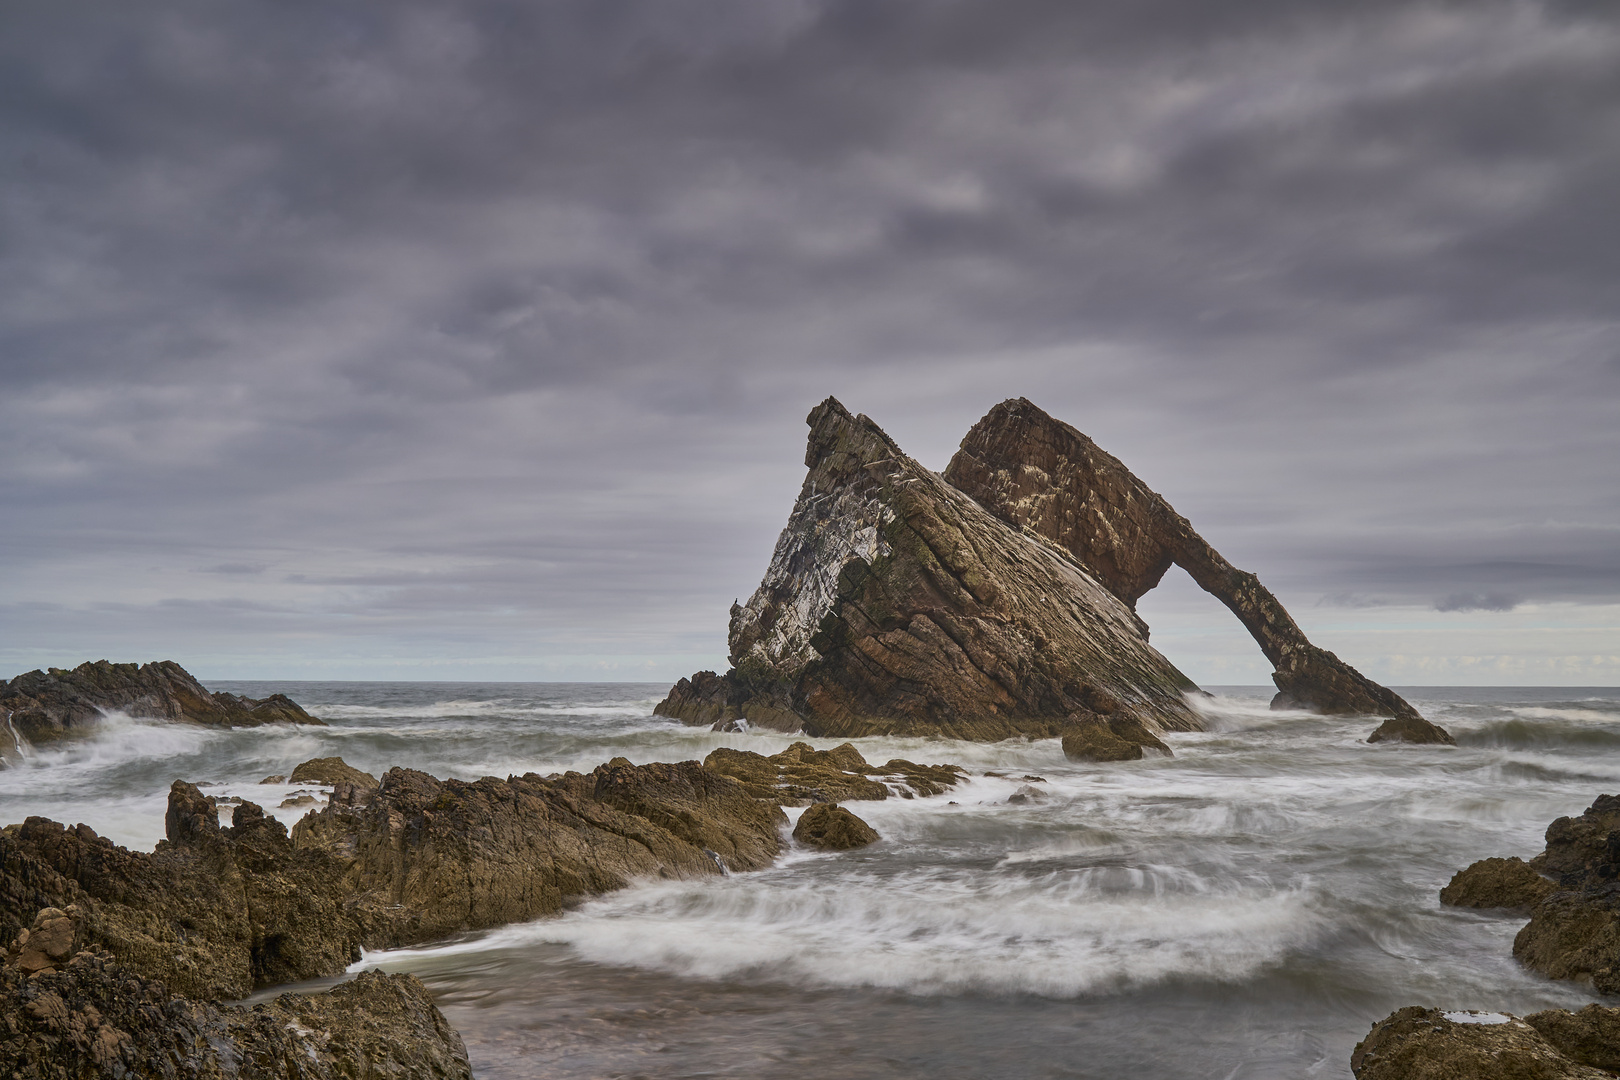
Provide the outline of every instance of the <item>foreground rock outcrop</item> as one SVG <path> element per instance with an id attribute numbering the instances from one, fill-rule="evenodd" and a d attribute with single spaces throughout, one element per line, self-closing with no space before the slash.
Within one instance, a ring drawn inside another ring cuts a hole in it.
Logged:
<path id="1" fill-rule="evenodd" d="M 835 738 L 885 733 L 934 734 L 976 739 L 1060 735 L 1065 727 L 1097 715 L 1087 702 L 1099 693 L 1152 729 L 1196 730 L 1200 720 L 1182 698 L 1193 684 L 1147 643 L 1146 627 L 1123 602 L 1058 545 L 1008 524 L 908 457 L 868 417 L 854 417 L 830 398 L 810 413 L 805 483 L 759 588 L 745 605 L 733 606 L 730 630 L 731 671 L 682 680 L 656 711 L 690 723 L 748 723 Z"/>
<path id="2" fill-rule="evenodd" d="M 67 670 L 30 671 L 0 685 L 0 717 L 9 714 L 10 733 L 32 743 L 49 742 L 93 729 L 107 712 L 121 712 L 128 716 L 218 727 L 246 727 L 274 724 L 325 725 L 282 694 L 256 700 L 223 692 L 210 692 L 173 660 L 142 664 L 115 664 L 102 660 Z M 0 754 L 17 748 L 0 737 Z"/>
<path id="3" fill-rule="evenodd" d="M 706 768 L 739 780 L 753 797 L 788 807 L 853 800 L 882 800 L 895 793 L 904 799 L 939 794 L 966 777 L 966 771 L 955 765 L 921 765 L 902 759 L 892 759 L 882 767 L 870 765 L 852 744 L 847 743 L 829 750 L 815 750 L 809 743 L 796 742 L 786 750 L 769 757 L 748 751 L 725 748 L 716 749 L 703 761 Z"/>
<path id="4" fill-rule="evenodd" d="M 1514 859 L 1483 859 L 1457 874 L 1441 893 L 1441 902 L 1461 906 L 1516 908 L 1530 912 L 1530 922 L 1514 937 L 1513 954 L 1522 964 L 1550 978 L 1583 981 L 1602 993 L 1620 993 L 1620 796 L 1600 795 L 1580 817 L 1561 817 L 1548 826 L 1544 851 L 1527 862 Z"/>
<path id="5" fill-rule="evenodd" d="M 57 969 L 31 978 L 14 967 L 0 973 L 0 1075 L 19 1080 L 160 1077 L 207 1080 L 241 1076 L 261 1080 L 470 1080 L 472 1075 L 463 1043 L 414 976 L 364 973 L 322 995 L 283 994 L 272 1002 L 249 1007 L 216 1005 L 188 1000 L 100 955 L 85 950 Z"/>
<path id="6" fill-rule="evenodd" d="M 1452 1013 L 1415 1006 L 1401 1009 L 1377 1024 L 1353 1050 L 1351 1067 L 1358 1080 L 1604 1080 L 1618 1059 L 1614 1035 L 1620 1032 L 1620 1011 L 1594 1005 L 1575 1013 L 1556 1009 L 1522 1018 L 1502 1014 Z"/>
<path id="7" fill-rule="evenodd" d="M 1298 706 L 1325 713 L 1384 715 L 1400 723 L 1382 725 L 1369 741 L 1453 742 L 1449 734 L 1421 717 L 1407 702 L 1328 652 L 1312 645 L 1275 596 L 1254 575 L 1234 568 L 1156 493 L 1086 436 L 1022 398 L 1000 403 L 971 429 L 944 473 L 944 479 L 1005 522 L 1029 530 L 1062 546 L 1084 565 L 1101 584 L 1133 610 L 1138 599 L 1158 584 L 1171 565 L 1181 566 L 1201 587 L 1222 601 L 1244 624 L 1274 667 L 1278 706 Z"/>
<path id="8" fill-rule="evenodd" d="M 217 809 L 195 786 L 176 781 L 169 798 L 165 839 L 152 854 L 117 847 L 84 824 L 71 829 L 40 817 L 0 830 L 0 941 L 20 938 L 42 907 L 74 911 L 74 950 L 97 947 L 130 969 L 187 997 L 209 1000 L 240 998 L 257 987 L 340 973 L 359 956 L 359 949 L 394 947 L 558 912 L 567 901 L 621 887 L 636 877 L 688 877 L 763 867 L 778 853 L 785 816 L 777 805 L 756 800 L 741 783 L 692 762 L 636 766 L 619 758 L 589 773 L 444 782 L 411 770 L 391 769 L 374 789 L 339 783 L 328 807 L 301 820 L 293 834 L 251 802 L 235 807 L 230 828 L 220 827 Z"/>

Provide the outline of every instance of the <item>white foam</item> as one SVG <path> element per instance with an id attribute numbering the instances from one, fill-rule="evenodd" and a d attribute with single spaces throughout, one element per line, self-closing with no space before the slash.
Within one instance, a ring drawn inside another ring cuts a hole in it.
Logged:
<path id="1" fill-rule="evenodd" d="M 748 976 L 820 987 L 877 987 L 927 995 L 987 991 L 1031 993 L 1057 997 L 1151 983 L 1169 978 L 1242 979 L 1311 939 L 1319 927 L 1307 889 L 1219 891 L 1156 887 L 1142 870 L 1134 890 L 1129 869 L 1101 868 L 1090 874 L 1059 873 L 1036 878 L 921 873 L 895 880 L 855 874 L 817 880 L 782 870 L 695 882 L 657 882 L 602 897 L 559 919 L 546 920 L 433 949 L 368 956 L 361 963 L 551 943 L 569 945 L 586 960 L 708 979 Z"/>

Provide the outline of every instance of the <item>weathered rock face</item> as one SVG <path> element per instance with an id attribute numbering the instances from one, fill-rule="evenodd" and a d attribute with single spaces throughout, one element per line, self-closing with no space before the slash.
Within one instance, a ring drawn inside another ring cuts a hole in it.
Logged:
<path id="1" fill-rule="evenodd" d="M 1144 757 L 1144 749 L 1149 747 L 1169 756 L 1173 752 L 1135 717 L 1117 715 L 1096 717 L 1074 725 L 1065 731 L 1062 738 L 1062 747 L 1066 757 L 1076 761 L 1109 762 L 1139 760 Z"/>
<path id="2" fill-rule="evenodd" d="M 1513 857 L 1481 860 L 1458 872 L 1440 893 L 1440 899 L 1443 904 L 1460 907 L 1522 909 L 1526 912 L 1557 889 L 1554 883 L 1541 875 L 1520 859 Z"/>
<path id="3" fill-rule="evenodd" d="M 1277 705 L 1294 704 L 1326 713 L 1385 715 L 1406 722 L 1371 739 L 1451 743 L 1451 736 L 1422 717 L 1398 695 L 1366 678 L 1331 653 L 1313 646 L 1276 598 L 1253 575 L 1234 568 L 1158 495 L 1087 437 L 1021 398 L 998 404 L 969 432 L 943 477 L 1003 521 L 1054 541 L 1075 556 L 1110 591 L 1133 610 L 1138 599 L 1158 584 L 1171 565 L 1180 565 L 1201 587 L 1222 601 L 1245 625 L 1275 669 L 1273 678 L 1279 690 Z"/>
<path id="4" fill-rule="evenodd" d="M 851 850 L 869 845 L 879 839 L 879 834 L 864 821 L 850 811 L 832 803 L 819 803 L 809 807 L 801 816 L 793 832 L 794 839 L 807 846 L 830 851 Z"/>
<path id="5" fill-rule="evenodd" d="M 953 765 L 921 765 L 902 759 L 892 759 L 882 767 L 871 766 L 850 742 L 826 751 L 817 751 L 807 743 L 797 742 L 781 753 L 769 757 L 748 751 L 720 747 L 704 760 L 704 767 L 739 780 L 753 797 L 785 806 L 801 806 L 813 803 L 834 803 L 849 800 L 882 800 L 897 792 L 902 798 L 936 795 L 950 788 L 966 776 L 965 770 Z"/>
<path id="6" fill-rule="evenodd" d="M 83 824 L 71 830 L 40 817 L 0 831 L 0 940 L 24 939 L 41 907 L 74 912 L 74 948 L 101 947 L 123 964 L 191 998 L 236 999 L 261 986 L 340 973 L 359 956 L 359 947 L 391 947 L 558 912 L 567 899 L 618 889 L 634 878 L 696 876 L 763 867 L 779 852 L 782 809 L 757 800 L 738 782 L 693 762 L 636 766 L 619 758 L 589 774 L 447 782 L 408 770 L 392 769 L 375 788 L 339 782 L 329 807 L 300 821 L 294 836 L 252 802 L 235 807 L 231 828 L 220 828 L 215 806 L 194 786 L 177 781 L 170 793 L 166 840 L 150 855 L 117 847 Z M 53 955 L 39 943 L 28 963 L 43 964 Z"/>
<path id="7" fill-rule="evenodd" d="M 288 994 L 256 1007 L 224 1007 L 191 1001 L 95 953 L 81 952 L 60 968 L 30 979 L 14 966 L 0 973 L 0 1011 L 9 1021 L 0 1027 L 0 1074 L 20 1080 L 81 1080 L 91 1078 L 165 1077 L 214 1080 L 240 1076 L 276 1080 L 470 1080 L 472 1075 L 462 1041 L 434 1005 L 422 984 L 412 976 L 365 973 L 321 996 Z"/>
<path id="8" fill-rule="evenodd" d="M 93 728 L 106 712 L 120 711 L 130 716 L 220 727 L 287 723 L 325 726 L 285 696 L 277 693 L 261 700 L 224 693 L 211 693 L 178 664 L 168 660 L 142 665 L 114 664 L 104 661 L 83 664 L 72 670 L 54 669 L 25 673 L 0 686 L 0 714 L 9 713 L 12 731 L 32 743 L 49 742 Z M 0 737 L 0 754 L 10 740 Z"/>
<path id="9" fill-rule="evenodd" d="M 1440 1010 L 1414 1006 L 1399 1010 L 1374 1026 L 1368 1036 L 1353 1050 L 1351 1066 L 1357 1080 L 1584 1080 L 1598 1080 L 1609 1075 L 1568 1055 L 1533 1023 L 1549 1016 L 1545 1013 L 1526 1018 L 1475 1015 L 1472 1019 L 1501 1022 L 1457 1022 Z"/>
<path id="10" fill-rule="evenodd" d="M 289 782 L 296 784 L 301 783 L 328 784 L 349 783 L 368 788 L 378 787 L 378 778 L 350 766 L 340 757 L 314 758 L 302 763 L 293 770 Z"/>
<path id="11" fill-rule="evenodd" d="M 1524 1017 L 1525 1022 L 1534 1028 L 1565 1057 L 1580 1064 L 1612 1072 L 1620 1072 L 1620 1009 L 1591 1004 L 1577 1011 L 1554 1009 Z"/>
<path id="12" fill-rule="evenodd" d="M 1526 864 L 1516 859 L 1486 859 L 1459 873 L 1441 894 L 1442 902 L 1470 906 L 1528 907 L 1531 921 L 1516 935 L 1512 953 L 1522 964 L 1551 978 L 1587 981 L 1601 993 L 1620 993 L 1620 797 L 1601 794 L 1581 816 L 1555 819 L 1546 832 L 1547 848 Z"/>
<path id="13" fill-rule="evenodd" d="M 1085 700 L 1099 691 L 1154 728 L 1197 729 L 1199 721 L 1182 696 L 1193 684 L 1147 644 L 1145 627 L 1130 609 L 1058 546 L 1000 520 L 905 455 L 873 422 L 828 399 L 811 412 L 806 481 L 763 580 L 747 605 L 734 606 L 730 626 L 731 670 L 721 677 L 706 672 L 681 683 L 657 711 L 695 723 L 740 716 L 750 722 L 780 727 L 796 721 L 808 735 L 933 734 L 982 739 L 1059 734 L 1067 724 L 1092 714 Z"/>

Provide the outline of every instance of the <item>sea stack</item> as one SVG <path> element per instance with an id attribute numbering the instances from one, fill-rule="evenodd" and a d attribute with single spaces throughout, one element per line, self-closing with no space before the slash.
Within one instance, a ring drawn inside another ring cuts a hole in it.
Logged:
<path id="1" fill-rule="evenodd" d="M 1327 714 L 1384 716 L 1390 718 L 1368 741 L 1453 742 L 1448 732 L 1426 720 L 1400 696 L 1364 676 L 1332 653 L 1312 645 L 1282 605 L 1255 575 L 1234 568 L 1161 497 L 1083 434 L 1021 398 L 1000 402 L 970 430 L 943 477 L 1009 526 L 1028 529 L 1066 549 L 1114 596 L 1133 610 L 1139 598 L 1158 584 L 1172 564 L 1182 567 L 1199 586 L 1226 604 L 1249 631 L 1274 669 L 1275 707 L 1300 707 Z"/>
<path id="2" fill-rule="evenodd" d="M 1056 735 L 1103 712 L 1127 712 L 1152 730 L 1196 730 L 1201 722 L 1183 698 L 1194 684 L 1148 644 L 1146 624 L 1069 551 L 1034 532 L 1009 524 L 910 458 L 867 416 L 854 416 L 831 397 L 810 412 L 805 482 L 760 587 L 745 605 L 733 605 L 729 635 L 731 671 L 682 679 L 656 712 L 692 723 L 748 723 L 813 735 L 934 734 L 974 739 Z"/>

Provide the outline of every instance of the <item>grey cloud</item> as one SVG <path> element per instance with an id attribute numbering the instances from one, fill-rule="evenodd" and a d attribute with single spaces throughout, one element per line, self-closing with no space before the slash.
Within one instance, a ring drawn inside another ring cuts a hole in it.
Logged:
<path id="1" fill-rule="evenodd" d="M 735 0 L 219 5 L 173 0 L 153 6 L 11 4 L 0 23 L 0 493 L 8 512 L 9 633 L 86 647 L 103 631 L 139 643 L 141 620 L 95 607 L 139 594 L 197 602 L 191 621 L 154 617 L 150 632 L 204 649 L 227 626 L 244 641 L 294 622 L 307 642 L 359 625 L 374 654 L 521 639 L 552 651 L 574 634 L 631 642 L 648 656 L 723 652 L 724 604 L 752 588 L 798 484 L 804 412 L 830 391 L 876 419 L 936 469 L 989 404 L 1022 393 L 1089 433 L 1170 498 L 1224 553 L 1292 597 L 1373 597 L 1396 606 L 1461 595 L 1592 602 L 1620 600 L 1616 296 L 1620 288 L 1612 194 L 1620 181 L 1620 20 L 1611 4 L 1195 3 Z"/>
<path id="2" fill-rule="evenodd" d="M 1449 595 L 1436 600 L 1434 606 L 1435 610 L 1443 612 L 1469 612 L 1474 611 L 1507 612 L 1517 607 L 1520 601 L 1505 594 L 1477 594 L 1460 593 Z"/>

